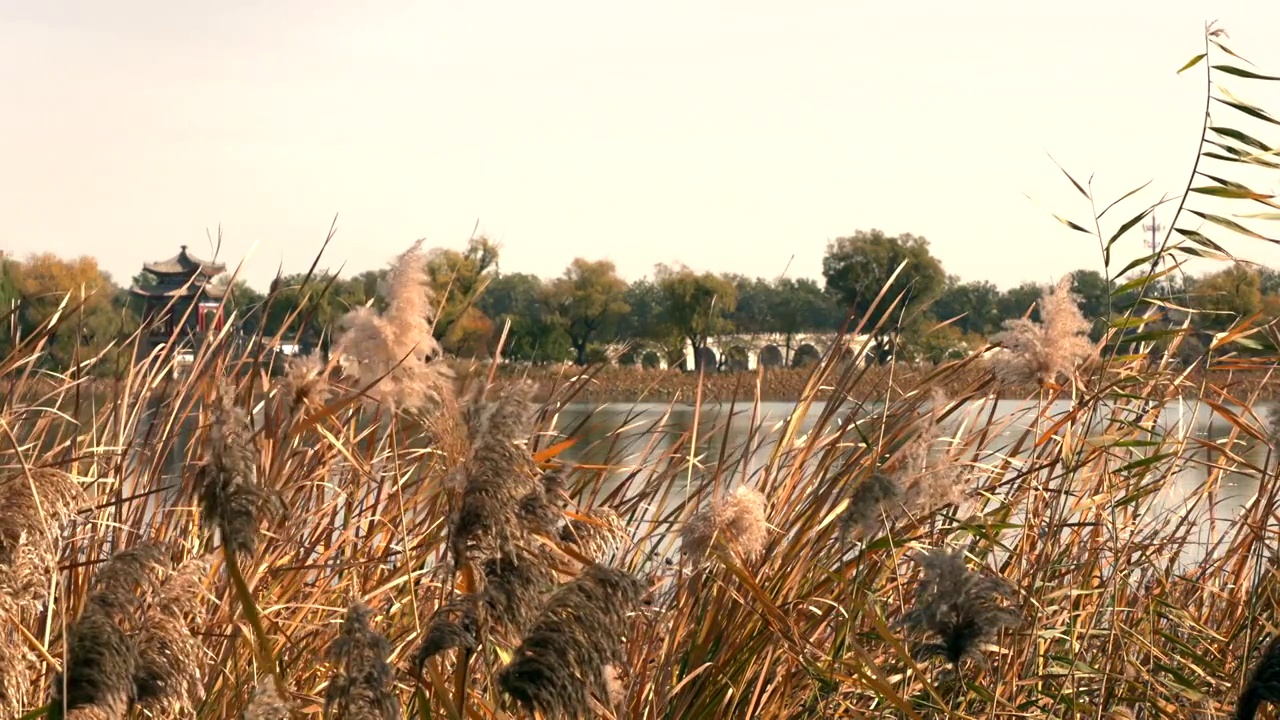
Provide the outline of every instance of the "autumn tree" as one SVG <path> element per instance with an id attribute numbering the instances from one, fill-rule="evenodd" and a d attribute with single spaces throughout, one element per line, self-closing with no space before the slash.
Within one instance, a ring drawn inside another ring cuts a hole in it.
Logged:
<path id="1" fill-rule="evenodd" d="M 604 333 L 616 330 L 618 320 L 631 309 L 625 301 L 627 283 L 617 275 L 614 263 L 607 260 L 591 261 L 576 257 L 560 277 L 547 284 L 543 300 L 567 335 L 575 354 L 575 363 L 581 366 L 587 364 L 589 343 Z"/>
<path id="2" fill-rule="evenodd" d="M 18 322 L 23 335 L 29 335 L 56 318 L 46 347 L 47 361 L 54 368 L 65 369 L 95 357 L 136 328 L 136 320 L 127 313 L 121 291 L 91 257 L 84 256 L 68 261 L 50 253 L 31 255 L 23 262 L 9 266 L 14 290 L 19 298 Z M 106 369 L 108 363 L 99 366 Z"/>
<path id="3" fill-rule="evenodd" d="M 904 321 L 909 323 L 919 318 L 917 311 L 928 304 L 945 286 L 946 277 L 941 264 L 929 251 L 929 243 L 925 238 L 909 234 L 893 237 L 874 229 L 829 241 L 823 261 L 823 273 L 827 290 L 844 302 L 857 318 L 866 317 L 865 331 L 873 333 L 882 344 L 893 333 L 905 330 Z M 883 288 L 884 296 L 876 302 Z"/>
<path id="4" fill-rule="evenodd" d="M 684 266 L 658 265 L 655 273 L 656 283 L 661 295 L 663 318 L 668 327 L 692 346 L 696 366 L 701 369 L 704 362 L 704 351 L 710 338 L 728 331 L 733 327 L 727 316 L 735 309 L 737 299 L 734 285 L 722 277 L 709 272 L 698 273 Z"/>

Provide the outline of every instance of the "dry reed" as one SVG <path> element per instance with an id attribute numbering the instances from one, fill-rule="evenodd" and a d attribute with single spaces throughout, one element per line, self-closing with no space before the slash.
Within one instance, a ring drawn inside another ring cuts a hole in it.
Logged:
<path id="1" fill-rule="evenodd" d="M 24 632 L 48 601 L 61 544 L 74 518 L 74 512 L 83 501 L 83 494 L 78 484 L 66 473 L 57 470 L 33 468 L 28 471 L 13 472 L 0 478 L 0 715 L 13 718 L 31 701 L 31 678 L 38 665 L 38 656 Z"/>
<path id="2" fill-rule="evenodd" d="M 583 718 L 596 716 L 592 700 L 608 702 L 617 685 L 616 665 L 624 660 L 622 645 L 627 632 L 628 615 L 638 604 L 644 592 L 644 584 L 626 572 L 600 565 L 590 565 L 576 578 L 558 589 L 514 653 L 511 663 L 501 670 L 497 679 L 503 690 L 528 710 L 546 717 Z"/>

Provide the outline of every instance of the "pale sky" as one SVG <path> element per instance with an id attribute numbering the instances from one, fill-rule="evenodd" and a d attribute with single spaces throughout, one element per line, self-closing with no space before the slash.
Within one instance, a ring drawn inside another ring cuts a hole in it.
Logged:
<path id="1" fill-rule="evenodd" d="M 475 225 L 503 245 L 502 270 L 557 275 L 574 256 L 613 259 L 628 279 L 644 276 L 660 261 L 766 277 L 781 274 L 817 277 L 827 239 L 872 228 L 925 235 L 949 272 L 1007 286 L 1101 264 L 1096 241 L 1062 228 L 1047 212 L 1088 219 L 1087 208 L 1045 154 L 1049 152 L 1082 180 L 1093 172 L 1104 201 L 1151 178 L 1148 202 L 1185 185 L 1201 124 L 1203 73 L 1174 71 L 1201 48 L 1203 22 L 1217 18 L 1231 35 L 1228 44 L 1266 72 L 1280 75 L 1280 2 L 1094 1 L 1063 3 L 919 1 L 891 11 L 889 2 L 583 2 L 348 2 L 293 0 L 219 2 L 0 0 L 0 250 L 95 255 L 119 283 L 184 244 L 208 257 L 207 232 L 223 227 L 222 259 L 234 266 L 256 244 L 244 274 L 262 289 L 282 262 L 286 272 L 306 270 L 336 212 L 339 231 L 321 266 L 353 272 L 380 266 L 420 236 L 433 246 L 462 247 Z M 1280 90 L 1237 80 L 1229 88 L 1280 115 Z M 1236 240 L 1244 255 L 1276 261 L 1280 256 Z M 1127 260 L 1142 247 L 1135 232 L 1118 253 Z M 1277 173 L 1260 178 L 1258 190 L 1280 191 Z M 1280 127 L 1254 129 L 1264 139 L 1280 144 Z"/>

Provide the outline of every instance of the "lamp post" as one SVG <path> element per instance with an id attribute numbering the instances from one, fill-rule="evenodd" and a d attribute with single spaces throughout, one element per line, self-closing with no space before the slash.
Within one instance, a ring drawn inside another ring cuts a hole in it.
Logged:
<path id="1" fill-rule="evenodd" d="M 1151 222 L 1142 225 L 1142 229 L 1150 233 L 1148 244 L 1150 248 L 1152 257 L 1150 274 L 1154 276 L 1160 269 L 1162 257 L 1158 255 L 1160 248 L 1160 241 L 1157 234 L 1165 228 L 1157 222 L 1153 213 Z M 1160 287 L 1160 281 L 1154 278 L 1152 282 L 1157 291 Z"/>

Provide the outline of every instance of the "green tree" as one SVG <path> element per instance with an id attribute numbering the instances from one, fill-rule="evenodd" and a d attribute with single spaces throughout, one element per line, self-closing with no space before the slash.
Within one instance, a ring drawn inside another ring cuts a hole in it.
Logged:
<path id="1" fill-rule="evenodd" d="M 674 334 L 689 342 L 692 347 L 696 366 L 702 368 L 708 339 L 733 329 L 728 316 L 735 308 L 737 299 L 734 285 L 722 277 L 709 272 L 698 273 L 684 266 L 673 267 L 658 264 L 655 274 L 656 283 L 661 293 L 664 321 Z"/>
<path id="2" fill-rule="evenodd" d="M 279 334 L 284 342 L 296 341 L 308 351 L 318 348 L 327 352 L 336 321 L 349 311 L 365 303 L 363 285 L 339 279 L 328 273 L 317 273 L 307 280 L 305 272 L 277 278 L 272 284 L 274 289 L 258 304 L 260 308 L 245 327 L 270 338 Z"/>
<path id="3" fill-rule="evenodd" d="M 957 276 L 950 275 L 945 288 L 931 306 L 932 315 L 940 322 L 956 319 L 951 323 L 960 333 L 987 336 L 999 330 L 1001 322 L 1000 291 L 993 283 L 985 281 L 962 282 Z"/>
<path id="4" fill-rule="evenodd" d="M 786 335 L 789 348 L 793 334 L 811 331 L 829 331 L 838 329 L 843 323 L 845 315 L 838 301 L 815 281 L 808 278 L 779 278 L 772 283 L 774 308 L 771 312 L 772 331 Z"/>
<path id="5" fill-rule="evenodd" d="M 20 294 L 17 282 L 17 272 L 19 268 L 19 263 L 0 251 L 0 317 L 3 321 L 0 325 L 0 354 L 6 354 L 13 349 L 19 325 L 20 316 L 19 312 Z"/>
<path id="6" fill-rule="evenodd" d="M 652 341 L 674 352 L 682 343 L 682 336 L 666 322 L 665 301 L 663 292 L 656 281 L 645 277 L 630 283 L 624 296 L 624 300 L 632 310 L 619 320 L 619 336 L 623 339 Z"/>
<path id="7" fill-rule="evenodd" d="M 351 278 L 348 282 L 352 284 L 354 289 L 359 287 L 359 291 L 367 301 L 372 299 L 374 308 L 379 312 L 385 311 L 388 303 L 381 293 L 387 277 L 387 268 L 373 270 L 365 271 Z"/>
<path id="8" fill-rule="evenodd" d="M 1264 308 L 1259 273 L 1253 267 L 1240 263 L 1234 263 L 1228 268 L 1201 278 L 1194 286 L 1194 298 L 1197 309 L 1203 311 L 1202 322 L 1206 329 L 1214 331 L 1224 330 L 1237 320 L 1259 312 Z"/>
<path id="9" fill-rule="evenodd" d="M 727 316 L 737 331 L 745 333 L 763 333 L 776 331 L 779 324 L 775 314 L 780 310 L 777 288 L 767 280 L 760 278 L 750 278 L 742 275 L 726 274 L 720 277 L 734 286 L 737 299 L 735 308 Z"/>
<path id="10" fill-rule="evenodd" d="M 230 291 L 226 299 L 225 307 L 229 317 L 230 312 L 235 312 L 235 320 L 241 332 L 247 335 L 256 335 L 261 325 L 265 305 L 266 295 L 253 288 L 245 280 L 237 280 L 230 286 Z"/>
<path id="11" fill-rule="evenodd" d="M 1090 334 L 1092 339 L 1097 341 L 1104 335 L 1109 325 L 1112 312 L 1111 293 L 1113 286 L 1101 272 L 1083 269 L 1072 272 L 1072 291 L 1079 299 L 1079 306 L 1082 314 L 1094 323 Z"/>
<path id="12" fill-rule="evenodd" d="M 506 320 L 510 320 L 511 324 L 503 351 L 504 356 L 515 360 L 533 362 L 559 362 L 569 357 L 572 351 L 567 334 L 551 315 L 544 303 L 545 283 L 537 276 L 521 273 L 498 273 L 493 278 L 478 302 L 479 309 L 494 320 L 495 326 L 499 331 Z"/>
<path id="13" fill-rule="evenodd" d="M 823 261 L 823 273 L 828 291 L 843 301 L 858 318 L 867 317 L 866 331 L 872 331 L 882 343 L 893 333 L 909 330 L 908 325 L 918 321 L 919 315 L 916 311 L 928 304 L 944 289 L 946 278 L 941 263 L 930 254 L 928 241 L 923 237 L 907 234 L 891 237 L 874 228 L 829 242 Z M 876 304 L 875 299 L 887 285 L 885 296 Z M 896 276 L 892 274 L 905 262 L 905 266 Z"/>
<path id="14" fill-rule="evenodd" d="M 1265 296 L 1275 296 L 1280 295 L 1280 271 L 1267 267 L 1263 266 L 1256 268 L 1259 278 L 1259 288 L 1261 293 Z"/>
<path id="15" fill-rule="evenodd" d="M 478 300 L 496 271 L 499 257 L 499 246 L 482 235 L 471 239 L 463 251 L 445 248 L 436 248 L 428 253 L 427 268 L 428 283 L 435 296 L 438 307 L 438 313 L 434 334 L 436 338 L 443 341 L 449 334 L 450 326 L 467 312 Z"/>
<path id="16" fill-rule="evenodd" d="M 999 314 L 1001 321 L 1021 317 L 1032 309 L 1032 318 L 1039 318 L 1038 311 L 1033 309 L 1040 299 L 1043 293 L 1043 288 L 1032 282 L 1025 282 L 1002 293 L 999 300 Z"/>
<path id="17" fill-rule="evenodd" d="M 547 305 L 568 336 L 575 353 L 575 362 L 579 365 L 587 365 L 589 344 L 603 333 L 616 331 L 618 320 L 631 309 L 625 299 L 628 284 L 617 275 L 614 263 L 607 260 L 591 261 L 576 257 L 562 275 L 545 286 L 544 298 Z"/>

